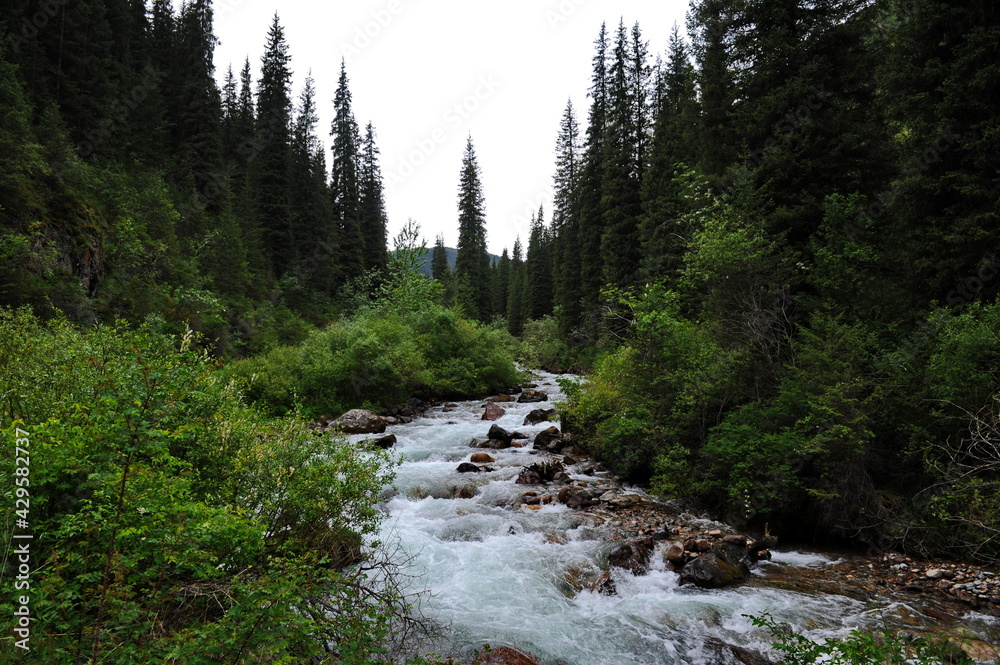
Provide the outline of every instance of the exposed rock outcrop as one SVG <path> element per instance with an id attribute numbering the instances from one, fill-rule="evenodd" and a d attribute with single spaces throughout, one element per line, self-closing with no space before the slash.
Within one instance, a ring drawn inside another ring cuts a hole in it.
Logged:
<path id="1" fill-rule="evenodd" d="M 368 410 L 360 409 L 355 409 L 349 411 L 333 421 L 333 425 L 340 428 L 345 434 L 366 434 L 381 433 L 385 432 L 387 426 L 387 422 L 385 418 Z"/>

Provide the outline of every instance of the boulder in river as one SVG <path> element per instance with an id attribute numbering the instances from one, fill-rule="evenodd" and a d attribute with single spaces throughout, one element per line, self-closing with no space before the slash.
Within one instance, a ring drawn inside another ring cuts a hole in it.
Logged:
<path id="1" fill-rule="evenodd" d="M 547 394 L 541 391 L 533 389 L 527 389 L 522 392 L 518 398 L 518 403 L 534 403 L 548 401 L 548 398 Z"/>
<path id="2" fill-rule="evenodd" d="M 493 457 L 486 453 L 475 453 L 471 455 L 470 461 L 477 464 L 490 463 L 496 461 Z"/>
<path id="3" fill-rule="evenodd" d="M 361 409 L 355 409 L 347 412 L 334 421 L 334 425 L 338 427 L 346 434 L 362 434 L 383 433 L 386 429 L 387 423 L 385 418 L 367 410 Z"/>
<path id="4" fill-rule="evenodd" d="M 514 398 L 510 395 L 502 394 L 491 397 L 486 400 L 487 402 L 498 403 L 504 403 L 513 402 Z"/>
<path id="5" fill-rule="evenodd" d="M 469 462 L 464 462 L 460 464 L 456 470 L 460 473 L 478 473 L 483 470 L 478 466 Z"/>
<path id="6" fill-rule="evenodd" d="M 377 448 L 386 449 L 392 448 L 397 442 L 397 438 L 393 433 L 385 436 L 374 439 L 367 440 L 367 443 Z"/>
<path id="7" fill-rule="evenodd" d="M 531 654 L 522 650 L 504 646 L 486 649 L 483 652 L 479 653 L 473 663 L 473 665 L 540 665 L 540 662 Z"/>
<path id="8" fill-rule="evenodd" d="M 683 564 L 686 557 L 686 555 L 682 544 L 676 541 L 672 541 L 667 544 L 663 556 L 665 561 L 676 565 Z"/>
<path id="9" fill-rule="evenodd" d="M 679 585 L 692 584 L 702 588 L 723 588 L 746 580 L 750 575 L 746 549 L 723 543 L 686 564 L 680 573 Z"/>
<path id="10" fill-rule="evenodd" d="M 514 437 L 513 433 L 505 429 L 494 423 L 491 427 L 487 435 L 489 439 L 500 440 L 509 445 Z"/>
<path id="11" fill-rule="evenodd" d="M 533 425 L 548 421 L 556 417 L 556 409 L 534 409 L 525 418 L 522 425 Z"/>
<path id="12" fill-rule="evenodd" d="M 561 433 L 557 427 L 553 426 L 537 434 L 534 440 L 533 447 L 538 450 L 556 451 L 561 447 L 562 439 Z"/>
<path id="13" fill-rule="evenodd" d="M 644 539 L 639 541 L 622 543 L 615 547 L 609 555 L 609 565 L 628 570 L 637 576 L 647 573 L 653 547 L 652 539 Z"/>
<path id="14" fill-rule="evenodd" d="M 491 402 L 486 404 L 485 410 L 481 420 L 494 421 L 502 417 L 506 412 L 504 408 L 494 403 Z"/>

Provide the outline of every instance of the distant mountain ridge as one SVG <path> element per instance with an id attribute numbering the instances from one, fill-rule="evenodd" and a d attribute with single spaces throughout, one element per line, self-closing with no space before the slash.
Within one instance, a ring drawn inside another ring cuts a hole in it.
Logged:
<path id="1" fill-rule="evenodd" d="M 431 260 L 433 248 L 428 248 L 425 252 L 419 272 L 425 276 L 432 277 Z M 447 256 L 450 269 L 454 271 L 456 263 L 457 253 L 457 249 L 446 247 Z M 493 254 L 488 254 L 491 266 L 495 266 L 498 262 L 500 257 Z"/>

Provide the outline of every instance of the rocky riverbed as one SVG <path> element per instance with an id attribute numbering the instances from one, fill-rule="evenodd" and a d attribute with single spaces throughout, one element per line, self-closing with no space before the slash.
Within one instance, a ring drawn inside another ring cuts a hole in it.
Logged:
<path id="1" fill-rule="evenodd" d="M 742 603 L 755 588 L 765 598 L 779 590 L 818 600 L 840 597 L 866 615 L 863 625 L 881 624 L 920 635 L 946 635 L 978 662 L 997 662 L 1000 657 L 1000 581 L 994 571 L 945 561 L 919 562 L 894 553 L 866 556 L 850 553 L 784 553 L 781 541 L 758 534 L 744 534 L 670 503 L 658 501 L 638 488 L 626 487 L 559 430 L 549 397 L 554 382 L 544 381 L 478 401 L 458 403 L 412 403 L 389 409 L 374 419 L 378 433 L 380 417 L 391 430 L 387 434 L 367 437 L 385 445 L 386 437 L 399 435 L 401 451 L 426 469 L 427 480 L 408 478 L 399 489 L 407 496 L 394 500 L 397 513 L 405 504 L 409 520 L 426 520 L 431 513 L 432 542 L 424 534 L 415 539 L 426 547 L 444 537 L 444 548 L 431 558 L 450 557 L 456 548 L 446 543 L 500 538 L 505 530 L 512 537 L 527 538 L 536 530 L 543 532 L 541 541 L 528 538 L 538 560 L 552 558 L 545 546 L 565 549 L 571 554 L 559 554 L 552 583 L 561 595 L 583 609 L 591 605 L 588 597 L 606 597 L 613 603 L 632 603 L 643 580 L 669 594 L 673 588 L 737 589 Z M 768 663 L 766 649 L 750 649 L 719 638 L 720 630 L 708 626 L 701 646 L 688 647 L 689 660 L 636 660 L 632 662 Z M 455 447 L 422 449 L 427 426 L 452 426 L 469 438 Z M 452 563 L 486 572 L 474 557 L 489 555 L 477 547 Z M 493 628 L 510 647 L 523 645 L 510 635 L 533 634 L 534 626 L 516 632 Z M 802 629 L 823 624 L 803 609 Z M 575 555 L 582 542 L 596 540 L 586 557 Z M 532 519 L 532 513 L 556 521 L 556 529 Z M 596 659 L 592 661 L 542 660 L 555 663 L 612 662 Z M 551 626 L 554 641 L 565 628 Z M 438 523 L 445 505 L 452 516 Z M 452 570 L 446 580 L 466 574 Z M 446 500 L 445 504 L 426 504 L 426 500 Z"/>

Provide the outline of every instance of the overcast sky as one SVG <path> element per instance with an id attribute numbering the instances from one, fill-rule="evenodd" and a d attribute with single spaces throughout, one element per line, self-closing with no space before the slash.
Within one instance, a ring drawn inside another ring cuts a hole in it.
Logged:
<path id="1" fill-rule="evenodd" d="M 293 0 L 216 0 L 216 69 L 220 84 L 230 62 L 237 73 L 248 55 L 256 80 L 268 28 L 276 10 L 286 33 L 294 75 L 293 94 L 297 98 L 309 68 L 315 80 L 321 117 L 319 133 L 327 148 L 334 95 L 341 59 L 345 57 L 355 116 L 362 129 L 369 120 L 376 128 L 386 189 L 390 240 L 409 217 L 416 219 L 429 246 L 440 232 L 449 246 L 456 247 L 458 182 L 466 136 L 471 134 L 482 173 L 489 251 L 499 254 L 504 247 L 511 248 L 518 233 L 526 241 L 531 211 L 543 204 L 549 222 L 555 139 L 567 99 L 572 99 L 581 126 L 585 128 L 594 41 L 604 20 L 611 31 L 622 17 L 629 27 L 638 20 L 651 55 L 663 54 L 674 21 L 683 29 L 687 0 L 503 0 L 362 0 L 322 3 Z"/>

